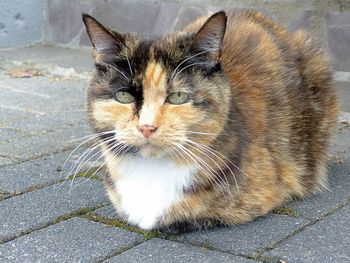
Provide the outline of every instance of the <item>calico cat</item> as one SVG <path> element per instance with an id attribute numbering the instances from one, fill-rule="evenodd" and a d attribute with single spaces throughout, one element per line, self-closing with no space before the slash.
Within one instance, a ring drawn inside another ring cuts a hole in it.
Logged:
<path id="1" fill-rule="evenodd" d="M 258 12 L 247 10 L 220 11 L 209 17 L 201 17 L 180 32 L 174 32 L 162 37 L 145 38 L 133 33 L 120 34 L 109 29 L 85 13 L 83 19 L 93 46 L 93 55 L 96 68 L 87 90 L 87 110 L 91 126 L 98 135 L 108 172 L 105 179 L 105 185 L 110 199 L 122 219 L 143 229 L 158 229 L 171 232 L 184 231 L 199 227 L 210 227 L 218 223 L 228 225 L 239 224 L 266 214 L 274 208 L 294 197 L 306 197 L 326 187 L 327 183 L 326 169 L 327 149 L 338 112 L 338 105 L 330 65 L 324 53 L 304 32 L 289 33 L 282 27 Z"/>

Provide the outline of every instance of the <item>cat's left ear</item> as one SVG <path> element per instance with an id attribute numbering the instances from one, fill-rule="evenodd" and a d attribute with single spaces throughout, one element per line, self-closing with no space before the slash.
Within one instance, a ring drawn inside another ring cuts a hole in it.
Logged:
<path id="1" fill-rule="evenodd" d="M 110 30 L 104 26 L 98 21 L 94 18 L 87 14 L 83 14 L 82 16 L 84 24 L 85 24 L 87 32 L 92 44 L 94 49 L 94 57 L 95 63 L 102 62 L 107 63 L 114 59 L 120 52 L 124 46 L 124 37 L 120 34 L 116 32 Z"/>
<path id="2" fill-rule="evenodd" d="M 221 11 L 216 13 L 209 17 L 202 27 L 195 36 L 191 43 L 190 48 L 191 53 L 196 54 L 201 53 L 200 57 L 210 61 L 216 64 L 220 62 L 222 47 L 223 39 L 225 34 L 227 19 L 226 13 L 223 11 Z"/>

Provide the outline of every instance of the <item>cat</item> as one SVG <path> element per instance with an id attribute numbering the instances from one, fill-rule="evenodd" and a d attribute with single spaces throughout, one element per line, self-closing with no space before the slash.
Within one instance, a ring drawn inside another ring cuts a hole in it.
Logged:
<path id="1" fill-rule="evenodd" d="M 173 32 L 161 37 L 143 37 L 134 33 L 118 33 L 106 27 L 89 15 L 83 13 L 83 20 L 93 47 L 93 57 L 96 68 L 87 91 L 87 113 L 92 128 L 97 133 L 108 172 L 104 180 L 108 195 L 120 218 L 145 230 L 155 229 L 172 233 L 178 233 L 204 227 L 212 227 L 218 224 L 231 225 L 243 223 L 264 215 L 292 198 L 304 198 L 327 187 L 326 162 L 329 142 L 338 114 L 338 105 L 331 69 L 325 52 L 303 31 L 291 33 L 262 14 L 252 10 L 230 10 L 218 12 L 208 17 L 201 17 L 179 32 Z"/>

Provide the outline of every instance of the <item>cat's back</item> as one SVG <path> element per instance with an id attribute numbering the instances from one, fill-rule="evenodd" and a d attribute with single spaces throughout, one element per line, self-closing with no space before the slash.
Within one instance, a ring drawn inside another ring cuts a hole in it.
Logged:
<path id="1" fill-rule="evenodd" d="M 283 119 L 290 122 L 286 126 L 292 127 L 292 135 L 297 132 L 300 136 L 298 142 L 306 141 L 305 135 L 295 129 L 301 129 L 308 132 L 313 124 L 318 128 L 317 132 L 313 130 L 315 134 L 309 135 L 307 139 L 315 138 L 317 133 L 322 131 L 323 128 L 331 129 L 339 111 L 332 71 L 328 57 L 325 51 L 318 42 L 313 39 L 304 31 L 291 32 L 261 13 L 250 10 L 235 10 L 227 12 L 228 19 L 221 60 L 223 69 L 231 84 L 234 97 L 236 95 L 246 103 L 242 107 L 256 110 L 256 121 L 266 118 L 266 125 L 281 124 Z M 328 140 L 329 132 L 323 134 Z M 322 144 L 321 148 L 326 145 Z"/>
<path id="2" fill-rule="evenodd" d="M 231 103 L 244 121 L 246 133 L 252 149 L 250 154 L 251 158 L 258 154 L 256 149 L 266 149 L 277 167 L 276 173 L 285 178 L 293 178 L 289 181 L 303 180 L 304 188 L 299 192 L 302 197 L 306 188 L 308 192 L 318 190 L 320 186 L 324 186 L 326 153 L 330 138 L 338 112 L 338 106 L 332 72 L 327 56 L 323 49 L 304 32 L 289 32 L 282 26 L 258 12 L 249 10 L 235 10 L 226 12 L 228 18 L 222 47 L 221 66 L 231 86 Z M 190 31 L 199 30 L 205 19 L 201 18 L 186 28 Z M 286 166 L 287 159 L 291 164 L 288 169 L 294 172 L 281 172 Z M 234 124 L 229 129 L 235 130 Z M 302 178 L 297 179 L 298 172 Z"/>

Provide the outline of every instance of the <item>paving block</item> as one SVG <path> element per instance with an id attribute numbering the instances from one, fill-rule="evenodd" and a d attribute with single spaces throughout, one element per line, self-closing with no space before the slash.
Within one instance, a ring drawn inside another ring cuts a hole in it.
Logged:
<path id="1" fill-rule="evenodd" d="M 94 213 L 105 218 L 115 220 L 120 220 L 120 219 L 117 214 L 115 209 L 112 204 L 111 204 L 104 207 L 98 209 L 94 211 Z"/>
<path id="2" fill-rule="evenodd" d="M 220 252 L 198 247 L 191 246 L 171 241 L 155 238 L 133 248 L 104 262 L 108 263 L 121 262 L 128 262 L 132 263 L 141 262 L 150 262 L 154 263 L 173 262 L 175 263 L 180 262 L 202 263 L 217 262 L 231 262 L 242 263 L 257 262 L 255 261 L 225 253 Z"/>
<path id="3" fill-rule="evenodd" d="M 87 80 L 69 80 L 53 81 L 56 79 L 52 76 L 43 77 L 45 76 L 26 78 L 25 86 L 23 83 L 23 79 L 19 78 L 13 78 L 7 75 L 4 75 L 0 82 L 0 88 L 1 92 L 0 105 L 1 107 L 17 109 L 30 113 L 39 115 L 43 115 L 48 112 L 56 112 L 76 110 L 84 110 L 85 95 L 84 90 L 87 85 Z M 54 71 L 54 68 L 48 68 Z"/>
<path id="4" fill-rule="evenodd" d="M 3 166 L 10 165 L 16 163 L 16 161 L 14 160 L 2 157 L 0 157 L 0 167 Z"/>
<path id="5" fill-rule="evenodd" d="M 350 185 L 350 121 L 348 114 L 342 113 L 340 116 L 336 134 L 331 145 L 331 153 L 332 157 L 328 164 L 328 172 L 329 184 L 328 191 L 326 190 L 307 199 L 300 201 L 294 201 L 285 205 L 293 209 L 301 216 L 308 219 L 314 219 L 319 217 L 332 211 L 333 209 L 342 204 L 350 197 L 349 189 Z"/>
<path id="6" fill-rule="evenodd" d="M 87 220 L 79 218 L 73 218 L 32 233 L 21 237 L 0 246 L 0 262 L 26 262 L 30 263 L 35 262 L 96 262 L 116 253 L 117 251 L 134 246 L 143 241 L 141 235 Z"/>
<path id="7" fill-rule="evenodd" d="M 19 100 L 25 95 L 28 94 L 40 97 L 44 99 L 57 98 L 59 99 L 63 94 L 70 95 L 67 97 L 80 98 L 87 84 L 87 79 L 74 79 L 67 73 L 73 73 L 73 68 L 65 68 L 54 65 L 43 65 L 39 64 L 42 71 L 40 73 L 44 76 L 38 76 L 27 78 L 25 78 L 25 85 L 23 85 L 23 78 L 16 78 L 12 77 L 5 71 L 0 71 L 0 89 L 6 91 L 14 92 Z M 10 65 L 8 70 L 18 68 L 20 69 L 29 67 L 32 65 L 31 64 L 15 65 Z M 61 74 L 55 75 L 55 72 L 61 68 Z M 61 52 L 63 50 L 56 50 L 56 52 Z M 30 53 L 30 48 L 26 50 Z M 20 48 L 18 51 L 21 52 Z M 67 76 L 64 75 L 65 72 Z M 1 50 L 0 55 L 1 57 Z"/>
<path id="8" fill-rule="evenodd" d="M 347 82 L 349 83 L 350 81 L 350 72 L 339 71 L 335 71 L 334 74 L 334 78 L 336 82 Z M 338 94 L 338 96 L 342 96 L 340 95 Z M 337 84 L 339 83 L 335 83 Z"/>
<path id="9" fill-rule="evenodd" d="M 345 263 L 350 262 L 350 248 L 349 250 L 350 238 L 349 231 L 350 227 L 350 223 L 349 219 L 350 215 L 350 207 L 349 205 L 342 209 L 341 209 L 332 215 L 306 228 L 305 230 L 279 245 L 274 249 L 265 255 L 283 258 L 285 262 L 306 262 L 310 263 L 317 262 L 330 262 Z"/>
<path id="10" fill-rule="evenodd" d="M 31 92 L 35 95 L 38 93 L 43 94 L 50 99 L 56 100 L 56 104 L 60 107 L 61 102 L 67 98 L 78 101 L 85 101 L 85 89 L 87 86 L 87 80 L 83 79 L 77 79 L 79 80 L 73 79 L 60 79 L 59 77 L 51 76 L 47 76 L 40 81 L 35 78 L 31 78 L 32 82 L 24 87 L 26 92 L 31 93 Z M 21 82 L 16 82 L 17 85 L 12 84 L 14 87 L 21 88 Z M 81 110 L 85 109 L 82 106 Z M 54 71 L 54 67 L 52 70 Z"/>
<path id="11" fill-rule="evenodd" d="M 25 78 L 25 86 L 24 83 L 23 78 L 19 78 L 13 77 L 9 74 L 9 71 L 14 69 L 19 70 L 24 69 L 31 66 L 27 65 L 26 66 L 20 65 L 14 65 L 9 62 L 7 71 L 1 71 L 0 76 L 1 76 L 0 85 L 0 90 L 8 92 L 12 92 L 15 98 L 14 99 L 20 100 L 24 97 L 29 94 L 31 95 L 40 97 L 44 99 L 51 98 L 53 94 L 49 94 L 43 87 L 47 87 L 51 84 L 46 77 L 42 76 L 36 76 Z M 39 73 L 43 74 L 42 72 Z"/>
<path id="12" fill-rule="evenodd" d="M 28 133 L 22 132 L 24 131 L 17 130 L 13 128 L 1 128 L 0 126 L 0 144 L 6 143 L 6 142 L 15 140 L 19 138 L 30 136 L 30 134 Z"/>
<path id="13" fill-rule="evenodd" d="M 71 126 L 79 125 L 88 123 L 87 122 L 87 114 L 84 108 L 80 110 L 68 111 L 62 111 L 50 113 L 49 112 L 46 116 L 52 120 L 59 124 Z"/>
<path id="14" fill-rule="evenodd" d="M 0 192 L 0 201 L 1 201 L 9 197 L 10 195 L 8 193 Z"/>
<path id="15" fill-rule="evenodd" d="M 252 222 L 232 227 L 220 227 L 208 230 L 197 231 L 179 236 L 178 239 L 179 241 L 191 244 L 200 245 L 206 244 L 213 248 L 218 250 L 235 254 L 249 254 L 255 251 L 259 251 L 276 243 L 303 226 L 309 221 L 299 218 L 294 218 L 282 215 L 267 215 L 269 216 L 259 218 Z"/>
<path id="16" fill-rule="evenodd" d="M 337 85 L 337 90 L 339 101 L 340 99 L 341 108 L 343 111 L 350 112 L 350 82 L 337 82 L 336 87 Z M 349 74 L 350 76 L 350 73 Z"/>
<path id="17" fill-rule="evenodd" d="M 31 188 L 50 184 L 66 178 L 75 172 L 75 170 L 71 171 L 76 164 L 81 163 L 83 164 L 83 158 L 81 158 L 82 154 L 85 152 L 86 148 L 81 148 L 74 152 L 69 151 L 44 157 L 44 158 L 28 161 L 17 165 L 0 168 L 0 189 L 10 193 L 19 193 L 24 192 Z M 86 171 L 95 163 L 92 161 L 97 159 L 97 155 L 91 160 L 84 165 L 79 169 L 79 173 Z M 93 156 L 93 154 L 88 156 Z M 93 171 L 93 169 L 89 171 Z"/>
<path id="18" fill-rule="evenodd" d="M 11 107 L 11 108 L 2 107 L 0 104 L 0 127 L 4 127 L 4 124 L 16 120 L 24 118 L 31 116 L 33 116 L 32 114 L 21 111 L 16 110 Z M 0 89 L 1 91 L 1 86 Z"/>
<path id="19" fill-rule="evenodd" d="M 333 66 L 335 70 L 342 71 L 350 71 L 350 48 L 349 44 L 350 38 L 350 11 L 349 10 L 342 12 L 327 12 L 325 19 L 327 30 L 327 36 L 328 44 L 331 55 L 333 62 Z"/>
<path id="20" fill-rule="evenodd" d="M 342 204 L 350 198 L 350 163 L 341 164 L 335 163 L 331 163 L 328 171 L 330 184 L 329 185 L 329 190 L 323 192 L 301 201 L 295 201 L 285 205 L 293 209 L 301 216 L 308 219 L 314 219 L 320 217 L 325 214 L 331 211 L 336 207 Z"/>
<path id="21" fill-rule="evenodd" d="M 47 113 L 43 115 L 39 115 L 33 116 L 27 118 L 13 121 L 3 125 L 9 129 L 16 129 L 24 131 L 28 133 L 37 134 L 49 131 L 52 131 L 64 128 L 64 127 L 82 125 L 86 125 L 86 114 L 84 110 L 77 110 L 73 111 L 66 111 L 51 113 Z"/>
<path id="22" fill-rule="evenodd" d="M 88 180 L 81 178 L 74 180 L 73 186 L 70 181 L 44 188 L 4 200 L 0 202 L 0 243 L 32 231 L 43 227 L 54 222 L 54 220 L 61 216 L 72 213 L 84 208 L 93 207 L 108 203 L 107 198 L 101 182 L 97 180 Z"/>
<path id="23" fill-rule="evenodd" d="M 1 91 L 0 106 L 5 107 L 11 108 L 14 104 L 16 108 L 17 108 L 30 113 L 43 115 L 48 112 L 53 112 L 75 110 L 79 110 L 84 109 L 83 93 L 81 92 L 81 96 L 78 98 L 70 97 L 67 95 L 59 97 L 61 98 L 50 97 L 44 98 L 35 94 L 31 93 L 27 93 L 23 95 L 19 98 L 17 93 L 10 90 Z"/>
<path id="24" fill-rule="evenodd" d="M 32 159 L 55 153 L 64 151 L 73 147 L 78 144 L 75 140 L 91 134 L 90 128 L 86 125 L 79 125 L 81 126 L 63 128 L 60 130 L 45 133 L 37 135 L 30 137 L 28 137 L 4 144 L 0 144 L 0 151 L 3 156 L 12 156 L 23 161 Z"/>
<path id="25" fill-rule="evenodd" d="M 337 157 L 342 164 L 348 160 L 350 161 L 350 113 L 345 114 L 344 111 L 339 117 L 339 122 L 337 131 L 332 141 L 330 151 L 332 157 Z"/>

